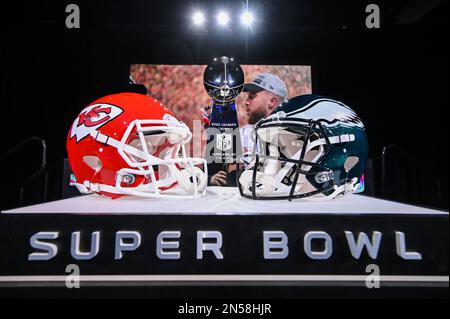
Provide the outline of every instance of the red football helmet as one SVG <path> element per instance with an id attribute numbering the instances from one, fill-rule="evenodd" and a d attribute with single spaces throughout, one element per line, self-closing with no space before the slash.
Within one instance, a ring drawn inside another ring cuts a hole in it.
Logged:
<path id="1" fill-rule="evenodd" d="M 83 193 L 96 193 L 116 198 L 125 195 L 131 195 L 147 197 L 197 197 L 205 193 L 207 181 L 207 165 L 205 159 L 187 157 L 184 145 L 190 141 L 192 134 L 186 124 L 178 121 L 172 112 L 155 99 L 141 94 L 129 93 L 121 93 L 103 97 L 93 102 L 83 109 L 72 125 L 67 138 L 67 148 L 69 161 L 77 182 L 76 187 Z"/>

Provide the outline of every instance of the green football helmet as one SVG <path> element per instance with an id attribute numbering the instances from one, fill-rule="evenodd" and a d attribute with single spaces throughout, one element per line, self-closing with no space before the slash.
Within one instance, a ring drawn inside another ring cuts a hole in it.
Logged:
<path id="1" fill-rule="evenodd" d="M 295 198 L 324 199 L 332 199 L 339 195 L 364 191 L 364 180 L 363 175 L 368 155 L 368 144 L 364 126 L 361 120 L 351 108 L 340 102 L 324 97 L 310 94 L 295 97 L 282 103 L 273 111 L 271 115 L 257 123 L 252 133 L 255 147 L 253 154 L 247 155 L 242 159 L 244 163 L 249 163 L 239 175 L 239 190 L 243 197 L 254 199 L 286 199 L 290 200 Z"/>

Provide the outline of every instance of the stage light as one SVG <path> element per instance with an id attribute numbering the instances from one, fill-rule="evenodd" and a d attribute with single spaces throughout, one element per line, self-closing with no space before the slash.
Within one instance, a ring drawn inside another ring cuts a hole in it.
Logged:
<path id="1" fill-rule="evenodd" d="M 254 17 L 252 13 L 248 11 L 245 11 L 241 16 L 241 23 L 246 26 L 249 27 L 250 27 L 254 20 Z"/>
<path id="2" fill-rule="evenodd" d="M 230 19 L 228 14 L 226 12 L 222 11 L 218 13 L 217 18 L 217 23 L 222 26 L 226 26 L 229 22 Z"/>
<path id="3" fill-rule="evenodd" d="M 204 14 L 200 11 L 196 11 L 193 15 L 192 18 L 192 22 L 193 20 L 194 25 L 200 26 L 204 24 L 205 18 Z"/>

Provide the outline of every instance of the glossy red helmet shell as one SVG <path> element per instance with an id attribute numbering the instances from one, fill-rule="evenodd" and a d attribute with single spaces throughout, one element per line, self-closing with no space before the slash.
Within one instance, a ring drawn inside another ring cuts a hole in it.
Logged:
<path id="1" fill-rule="evenodd" d="M 76 185 L 80 191 L 87 193 L 94 192 L 115 198 L 125 195 L 134 195 L 148 197 L 159 197 L 165 194 L 177 196 L 197 196 L 206 190 L 206 163 L 204 159 L 187 157 L 184 146 L 191 139 L 192 135 L 188 127 L 177 120 L 172 112 L 157 100 L 145 95 L 133 93 L 120 93 L 103 97 L 91 103 L 81 111 L 71 126 L 67 139 L 67 151 L 70 164 L 77 181 Z M 173 195 L 169 190 L 176 191 Z M 204 166 L 202 170 L 197 166 Z"/>

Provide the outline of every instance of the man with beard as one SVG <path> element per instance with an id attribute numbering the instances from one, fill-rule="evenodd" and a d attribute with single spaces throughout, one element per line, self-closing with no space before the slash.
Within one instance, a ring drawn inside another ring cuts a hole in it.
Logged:
<path id="1" fill-rule="evenodd" d="M 253 127 L 258 121 L 270 115 L 273 110 L 282 102 L 286 99 L 288 93 L 285 83 L 276 75 L 269 73 L 262 73 L 256 77 L 253 81 L 244 85 L 243 92 L 247 93 L 244 102 L 244 106 L 246 111 L 248 124 L 240 129 L 243 149 L 243 154 L 251 154 L 254 146 L 250 134 Z M 223 186 L 229 184 L 228 181 L 231 173 L 235 173 L 236 169 L 236 164 L 227 168 L 227 171 L 222 170 L 212 176 L 210 180 L 210 185 Z"/>
<path id="2" fill-rule="evenodd" d="M 252 153 L 254 145 L 250 135 L 254 125 L 260 120 L 269 116 L 276 107 L 286 99 L 288 93 L 285 83 L 277 76 L 270 73 L 262 73 L 256 77 L 253 81 L 244 85 L 243 92 L 247 92 L 244 102 L 248 125 L 241 128 L 241 136 L 243 147 L 243 154 L 248 154 Z"/>
<path id="3" fill-rule="evenodd" d="M 248 124 L 253 125 L 257 123 L 260 120 L 266 117 L 282 102 L 286 99 L 287 93 L 287 89 L 285 83 L 277 76 L 270 73 L 262 73 L 256 77 L 253 81 L 244 85 L 243 92 L 248 92 L 244 102 L 245 109 L 248 117 Z"/>

